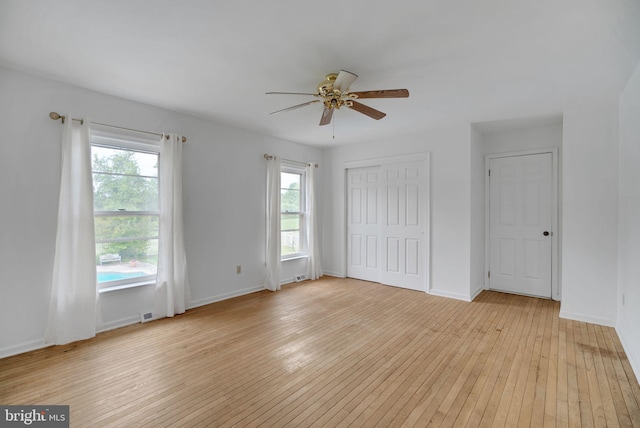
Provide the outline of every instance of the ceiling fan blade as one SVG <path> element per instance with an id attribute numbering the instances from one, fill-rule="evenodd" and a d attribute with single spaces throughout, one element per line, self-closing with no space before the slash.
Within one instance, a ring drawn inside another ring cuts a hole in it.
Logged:
<path id="1" fill-rule="evenodd" d="M 356 92 L 350 92 L 349 95 L 355 95 L 358 99 L 365 98 L 404 98 L 409 97 L 409 91 L 406 89 L 394 89 L 390 90 L 379 90 Z"/>
<path id="2" fill-rule="evenodd" d="M 313 100 L 308 102 L 300 104 L 294 106 L 279 110 L 270 113 L 268 114 L 273 114 L 286 111 L 293 110 L 299 108 L 315 103 L 322 101 L 320 100 Z"/>
<path id="3" fill-rule="evenodd" d="M 318 96 L 318 94 L 311 93 L 307 93 L 289 92 L 267 92 L 264 94 L 278 94 L 297 95 L 303 95 L 314 96 Z"/>
<path id="4" fill-rule="evenodd" d="M 363 104 L 359 103 L 356 101 L 352 101 L 350 108 L 368 116 L 374 119 L 379 120 L 386 116 L 386 114 L 378 110 L 372 108 Z"/>
<path id="5" fill-rule="evenodd" d="M 331 122 L 334 109 L 332 108 L 327 108 L 325 107 L 322 114 L 320 123 L 318 124 L 321 126 L 329 124 Z"/>
<path id="6" fill-rule="evenodd" d="M 348 90 L 350 86 L 358 77 L 357 75 L 347 71 L 341 70 L 338 75 L 334 83 L 333 84 L 333 88 L 338 90 L 344 93 Z"/>

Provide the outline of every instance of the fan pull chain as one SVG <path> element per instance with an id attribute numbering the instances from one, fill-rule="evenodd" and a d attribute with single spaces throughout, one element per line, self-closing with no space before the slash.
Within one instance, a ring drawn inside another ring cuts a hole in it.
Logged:
<path id="1" fill-rule="evenodd" d="M 332 137 L 335 141 L 335 122 L 336 118 L 333 118 L 332 123 Z"/>

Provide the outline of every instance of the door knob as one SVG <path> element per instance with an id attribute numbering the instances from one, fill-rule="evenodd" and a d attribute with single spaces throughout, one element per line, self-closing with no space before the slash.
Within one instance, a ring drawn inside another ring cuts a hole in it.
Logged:
<path id="1" fill-rule="evenodd" d="M 543 234 L 545 236 L 549 236 L 550 234 L 550 232 L 548 231 L 544 231 Z"/>

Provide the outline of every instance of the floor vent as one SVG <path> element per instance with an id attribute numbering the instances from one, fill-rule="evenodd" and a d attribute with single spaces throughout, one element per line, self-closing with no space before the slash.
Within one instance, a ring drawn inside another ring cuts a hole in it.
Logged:
<path id="1" fill-rule="evenodd" d="M 306 279 L 306 275 L 304 274 L 300 274 L 302 275 L 296 275 L 294 278 L 296 282 L 300 282 L 305 280 Z"/>
<path id="2" fill-rule="evenodd" d="M 141 319 L 141 323 L 144 323 L 152 320 L 153 318 L 152 312 L 148 312 L 146 313 L 141 313 L 140 316 Z"/>

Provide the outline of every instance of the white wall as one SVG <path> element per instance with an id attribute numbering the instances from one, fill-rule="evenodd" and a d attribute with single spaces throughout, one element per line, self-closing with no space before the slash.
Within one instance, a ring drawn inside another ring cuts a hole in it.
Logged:
<path id="1" fill-rule="evenodd" d="M 617 331 L 637 377 L 640 377 L 640 228 L 640 62 L 621 95 L 619 105 L 619 218 L 618 241 L 618 279 L 619 283 L 617 303 L 618 312 Z"/>
<path id="2" fill-rule="evenodd" d="M 562 302 L 560 316 L 567 318 L 611 326 L 616 323 L 618 252 L 618 124 L 617 104 L 613 102 L 595 101 L 571 106 L 565 109 L 563 116 L 563 203 L 562 222 L 563 226 L 562 247 Z"/>
<path id="3" fill-rule="evenodd" d="M 430 152 L 430 195 L 431 275 L 430 279 L 431 293 L 466 300 L 470 300 L 470 155 L 470 126 L 466 124 L 450 128 L 435 130 L 417 135 L 399 136 L 392 141 L 382 141 L 332 148 L 327 152 L 327 160 L 331 167 L 325 183 L 324 228 L 325 232 L 324 249 L 324 272 L 338 276 L 346 276 L 345 233 L 345 196 L 344 163 L 347 162 Z"/>
<path id="4" fill-rule="evenodd" d="M 495 132 L 487 132 L 483 133 L 483 142 L 485 154 L 493 154 L 551 148 L 562 148 L 563 128 L 561 118 L 558 118 L 556 123 L 543 124 L 499 131 Z"/>
<path id="5" fill-rule="evenodd" d="M 256 134 L 202 119 L 114 97 L 0 68 L 0 128 L 4 132 L 0 142 L 0 280 L 0 357 L 38 347 L 42 342 L 49 302 L 54 249 L 60 173 L 60 146 L 61 126 L 47 117 L 50 111 L 89 117 L 99 122 L 157 132 L 170 131 L 187 135 L 188 141 L 184 148 L 184 216 L 188 270 L 193 306 L 261 289 L 263 282 L 265 221 L 264 216 L 266 163 L 262 156 L 266 152 L 294 160 L 319 162 L 318 179 L 322 181 L 323 152 L 319 149 Z M 137 321 L 141 312 L 151 308 L 152 287 L 101 294 L 101 310 L 107 329 Z M 283 265 L 283 280 L 291 279 L 304 265 L 304 260 Z M 242 274 L 236 275 L 236 265 L 242 265 Z"/>

